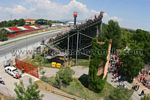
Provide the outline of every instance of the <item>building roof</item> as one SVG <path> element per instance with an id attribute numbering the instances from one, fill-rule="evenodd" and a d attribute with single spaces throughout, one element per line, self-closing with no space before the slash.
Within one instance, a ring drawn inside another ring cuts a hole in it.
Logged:
<path id="1" fill-rule="evenodd" d="M 23 20 L 27 21 L 37 21 L 35 19 L 29 18 L 27 18 Z"/>

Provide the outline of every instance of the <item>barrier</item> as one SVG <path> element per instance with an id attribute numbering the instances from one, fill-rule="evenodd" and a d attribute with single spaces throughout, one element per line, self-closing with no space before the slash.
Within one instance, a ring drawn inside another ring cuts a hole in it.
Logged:
<path id="1" fill-rule="evenodd" d="M 27 63 L 23 61 L 21 61 L 17 59 L 15 60 L 16 64 L 16 67 L 21 70 L 24 71 L 24 72 L 29 74 L 37 78 L 39 78 L 38 70 L 37 66 L 35 66 L 31 64 Z"/>

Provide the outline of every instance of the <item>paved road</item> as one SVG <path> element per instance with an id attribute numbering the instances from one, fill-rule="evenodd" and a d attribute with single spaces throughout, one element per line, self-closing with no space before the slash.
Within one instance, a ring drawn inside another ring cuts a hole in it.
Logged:
<path id="1" fill-rule="evenodd" d="M 41 41 L 44 39 L 48 39 L 50 37 L 56 36 L 56 34 L 62 31 L 64 31 L 64 29 L 62 29 L 62 30 L 50 32 L 45 33 L 41 35 L 31 37 L 21 40 L 11 43 L 6 45 L 0 46 L 0 56 L 2 56 L 7 55 L 5 54 L 15 51 L 13 50 L 17 50 L 21 48 L 26 47 L 29 45 L 31 45 Z"/>
<path id="2" fill-rule="evenodd" d="M 87 67 L 77 66 L 72 67 L 70 68 L 75 72 L 73 77 L 78 78 L 84 74 L 88 74 L 89 68 Z M 55 76 L 56 74 L 59 70 L 60 69 L 53 68 L 49 68 L 45 67 L 41 70 L 44 71 L 45 71 L 45 72 L 44 76 L 49 77 Z M 41 74 L 41 76 L 42 76 L 42 75 Z"/>
<path id="3" fill-rule="evenodd" d="M 8 96 L 15 97 L 14 89 L 15 87 L 14 83 L 18 83 L 20 81 L 11 77 L 13 76 L 11 76 L 6 73 L 5 72 L 3 66 L 3 59 L 4 57 L 2 56 L 10 56 L 12 51 L 17 50 L 22 50 L 22 48 L 32 49 L 32 45 L 37 44 L 42 40 L 45 39 L 49 39 L 47 38 L 55 36 L 60 32 L 65 31 L 65 29 L 61 29 L 63 30 L 57 30 L 52 32 L 48 32 L 41 35 L 38 35 L 31 37 L 21 40 L 15 42 L 2 46 L 0 46 L 0 70 L 1 68 L 0 73 L 0 78 L 1 76 L 5 83 L 5 85 L 0 84 L 0 91 L 1 93 L 6 95 Z M 42 91 L 40 92 L 46 96 L 42 99 L 45 100 L 49 100 L 49 96 L 50 97 L 56 100 L 66 100 L 68 99 L 61 96 L 56 95 L 52 93 L 48 93 L 44 91 Z M 27 75 L 22 75 L 24 76 L 20 79 L 27 85 L 28 85 L 28 79 Z"/>

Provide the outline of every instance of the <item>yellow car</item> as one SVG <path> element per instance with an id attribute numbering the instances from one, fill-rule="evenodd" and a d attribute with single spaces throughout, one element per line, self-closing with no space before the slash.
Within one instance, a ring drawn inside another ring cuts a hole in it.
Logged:
<path id="1" fill-rule="evenodd" d="M 57 63 L 56 66 L 56 68 L 61 68 L 61 63 Z"/>
<path id="2" fill-rule="evenodd" d="M 56 66 L 56 62 L 52 62 L 51 65 L 54 69 Z"/>
<path id="3" fill-rule="evenodd" d="M 53 68 L 61 68 L 62 64 L 61 66 L 61 63 L 52 62 L 51 65 Z"/>

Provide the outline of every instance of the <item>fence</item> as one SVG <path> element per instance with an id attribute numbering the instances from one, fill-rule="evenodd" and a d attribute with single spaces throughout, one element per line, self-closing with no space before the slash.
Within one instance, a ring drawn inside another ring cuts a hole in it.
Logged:
<path id="1" fill-rule="evenodd" d="M 37 78 L 39 78 L 38 70 L 37 66 L 35 66 L 31 64 L 27 63 L 23 61 L 21 61 L 17 59 L 15 61 L 16 63 L 16 67 L 19 69 L 24 71 L 24 72 L 29 74 Z"/>

